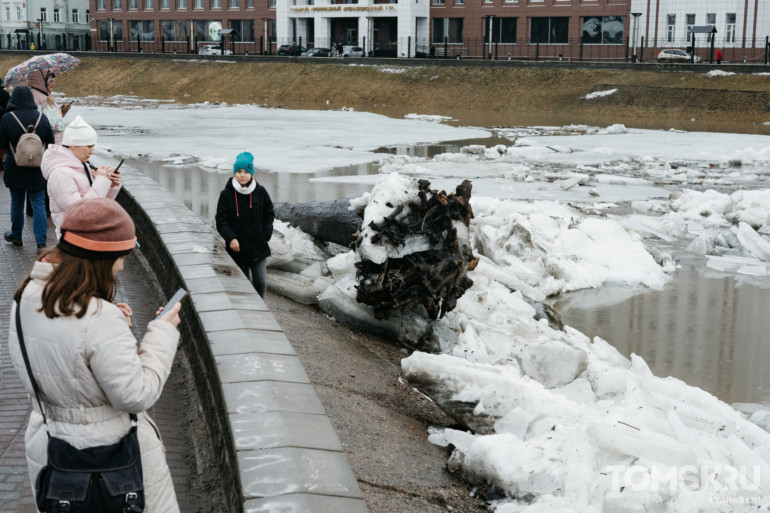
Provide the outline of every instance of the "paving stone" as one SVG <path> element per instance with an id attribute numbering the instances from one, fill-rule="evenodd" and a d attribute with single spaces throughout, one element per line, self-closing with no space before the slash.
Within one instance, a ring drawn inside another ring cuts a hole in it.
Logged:
<path id="1" fill-rule="evenodd" d="M 335 497 L 301 494 L 248 500 L 244 502 L 244 513 L 305 513 L 309 512 L 318 513 L 367 513 L 368 511 L 363 500 L 340 497 Z"/>
<path id="2" fill-rule="evenodd" d="M 242 329 L 243 330 L 231 330 L 206 332 L 214 356 L 229 355 L 254 352 L 292 355 L 296 355 L 294 349 L 282 331 L 271 331 Z"/>
<path id="3" fill-rule="evenodd" d="M 223 391 L 225 396 L 226 408 L 229 413 L 248 413 L 270 411 L 303 412 L 314 414 L 326 414 L 325 410 L 317 396 L 313 385 L 297 383 L 268 381 L 235 383 L 223 383 Z"/>
<path id="4" fill-rule="evenodd" d="M 250 353 L 252 354 L 227 355 L 216 357 L 217 367 L 221 383 L 231 383 L 261 381 L 282 381 L 296 383 L 311 383 L 298 357 L 286 355 L 264 354 Z"/>
<path id="5" fill-rule="evenodd" d="M 264 449 L 280 447 L 289 447 L 315 449 L 331 451 L 343 451 L 342 446 L 329 419 L 324 415 L 317 415 L 293 412 L 265 412 L 261 413 L 239 414 L 231 416 L 231 422 L 236 450 L 247 450 Z"/>
<path id="6" fill-rule="evenodd" d="M 276 496 L 286 494 L 309 493 L 339 497 L 362 498 L 361 492 L 344 453 L 338 452 L 291 448 L 272 449 L 249 451 L 238 451 L 237 455 L 239 467 L 241 471 L 244 499 Z"/>
<path id="7" fill-rule="evenodd" d="M 251 329 L 281 331 L 282 329 L 270 312 L 266 311 L 259 312 L 243 310 L 234 310 L 229 309 L 213 312 L 199 312 L 199 316 L 207 330 L 216 331 L 231 329 Z"/>
<path id="8" fill-rule="evenodd" d="M 203 294 L 195 294 L 191 295 L 194 304 L 197 312 L 204 312 L 239 309 L 250 311 L 267 311 L 268 309 L 263 300 L 253 289 L 250 293 L 245 293 L 237 294 L 233 293 L 215 292 Z"/>

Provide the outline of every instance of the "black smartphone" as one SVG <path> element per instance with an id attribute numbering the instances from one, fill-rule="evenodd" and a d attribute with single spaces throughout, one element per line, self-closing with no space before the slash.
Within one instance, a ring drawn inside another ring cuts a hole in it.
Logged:
<path id="1" fill-rule="evenodd" d="M 111 172 L 108 174 L 111 176 L 119 170 L 122 165 L 124 161 L 124 159 L 122 159 L 116 168 Z"/>
<path id="2" fill-rule="evenodd" d="M 168 312 L 171 309 L 179 302 L 186 297 L 188 293 L 184 288 L 179 288 L 175 293 L 163 308 L 163 309 L 156 317 L 156 319 L 160 318 L 163 314 Z"/>

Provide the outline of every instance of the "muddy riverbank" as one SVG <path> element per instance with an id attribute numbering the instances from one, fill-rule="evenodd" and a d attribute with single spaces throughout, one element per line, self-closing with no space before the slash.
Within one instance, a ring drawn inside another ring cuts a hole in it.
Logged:
<path id="1" fill-rule="evenodd" d="M 526 125 L 541 120 L 559 124 L 580 121 L 586 123 L 605 124 L 612 122 L 647 128 L 664 127 L 756 133 L 768 133 L 770 117 L 770 77 L 763 74 L 710 75 L 701 72 L 681 71 L 655 65 L 647 65 L 641 70 L 578 69 L 517 67 L 496 68 L 471 66 L 453 67 L 435 66 L 426 60 L 424 66 L 399 66 L 398 61 L 372 61 L 375 65 L 350 64 L 339 60 L 249 61 L 121 58 L 83 55 L 83 62 L 57 81 L 57 90 L 71 97 L 129 95 L 187 103 L 200 102 L 254 103 L 291 108 L 329 109 L 346 107 L 398 116 L 412 112 L 458 117 L 464 125 Z M 13 66 L 28 55 L 0 54 L 0 70 Z M 614 90 L 613 94 L 586 99 L 589 93 Z"/>

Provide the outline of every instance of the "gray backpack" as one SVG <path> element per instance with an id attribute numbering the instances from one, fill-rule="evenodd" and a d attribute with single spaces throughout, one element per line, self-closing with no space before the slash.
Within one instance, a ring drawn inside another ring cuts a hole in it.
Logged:
<path id="1" fill-rule="evenodd" d="M 30 168 L 40 167 L 45 146 L 40 138 L 35 132 L 42 116 L 40 112 L 38 118 L 34 126 L 30 125 L 26 128 L 14 113 L 10 112 L 25 132 L 17 142 L 16 149 L 9 143 L 16 165 L 20 167 L 32 167 Z"/>

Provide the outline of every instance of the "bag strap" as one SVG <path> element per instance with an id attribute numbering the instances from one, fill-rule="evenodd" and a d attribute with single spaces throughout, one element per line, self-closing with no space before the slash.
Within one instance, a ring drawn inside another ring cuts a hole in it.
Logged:
<path id="1" fill-rule="evenodd" d="M 39 396 L 40 392 L 39 386 L 33 375 L 26 348 L 24 341 L 21 324 L 20 309 L 20 301 L 16 306 L 16 313 L 15 318 L 16 324 L 17 336 L 25 365 L 36 399 L 42 415 L 48 437 L 50 438 L 50 433 L 48 429 L 47 419 Z M 132 422 L 132 429 L 136 430 L 138 419 L 137 415 L 133 413 L 129 413 L 129 416 Z"/>
<path id="2" fill-rule="evenodd" d="M 10 112 L 10 113 L 12 116 L 14 118 L 24 131 L 26 134 L 27 130 L 27 126 L 26 128 L 19 119 L 14 112 Z"/>
<path id="3" fill-rule="evenodd" d="M 39 387 L 33 375 L 26 348 L 24 341 L 21 324 L 20 311 L 21 302 L 18 302 L 16 306 L 16 313 L 15 317 L 17 336 L 27 372 L 32 385 L 33 390 L 45 424 L 47 433 L 50 439 L 50 433 L 48 430 L 47 420 L 45 414 L 39 395 Z"/>
<path id="4" fill-rule="evenodd" d="M 41 119 L 43 114 L 41 113 L 43 112 L 39 112 L 39 115 L 35 124 L 33 127 L 32 133 L 35 133 L 36 135 L 36 130 Z M 27 133 L 29 133 L 28 131 Z"/>
<path id="5" fill-rule="evenodd" d="M 93 186 L 93 180 L 91 177 L 91 171 L 88 166 L 87 163 L 82 163 L 85 173 L 86 176 L 89 182 L 89 186 Z"/>

